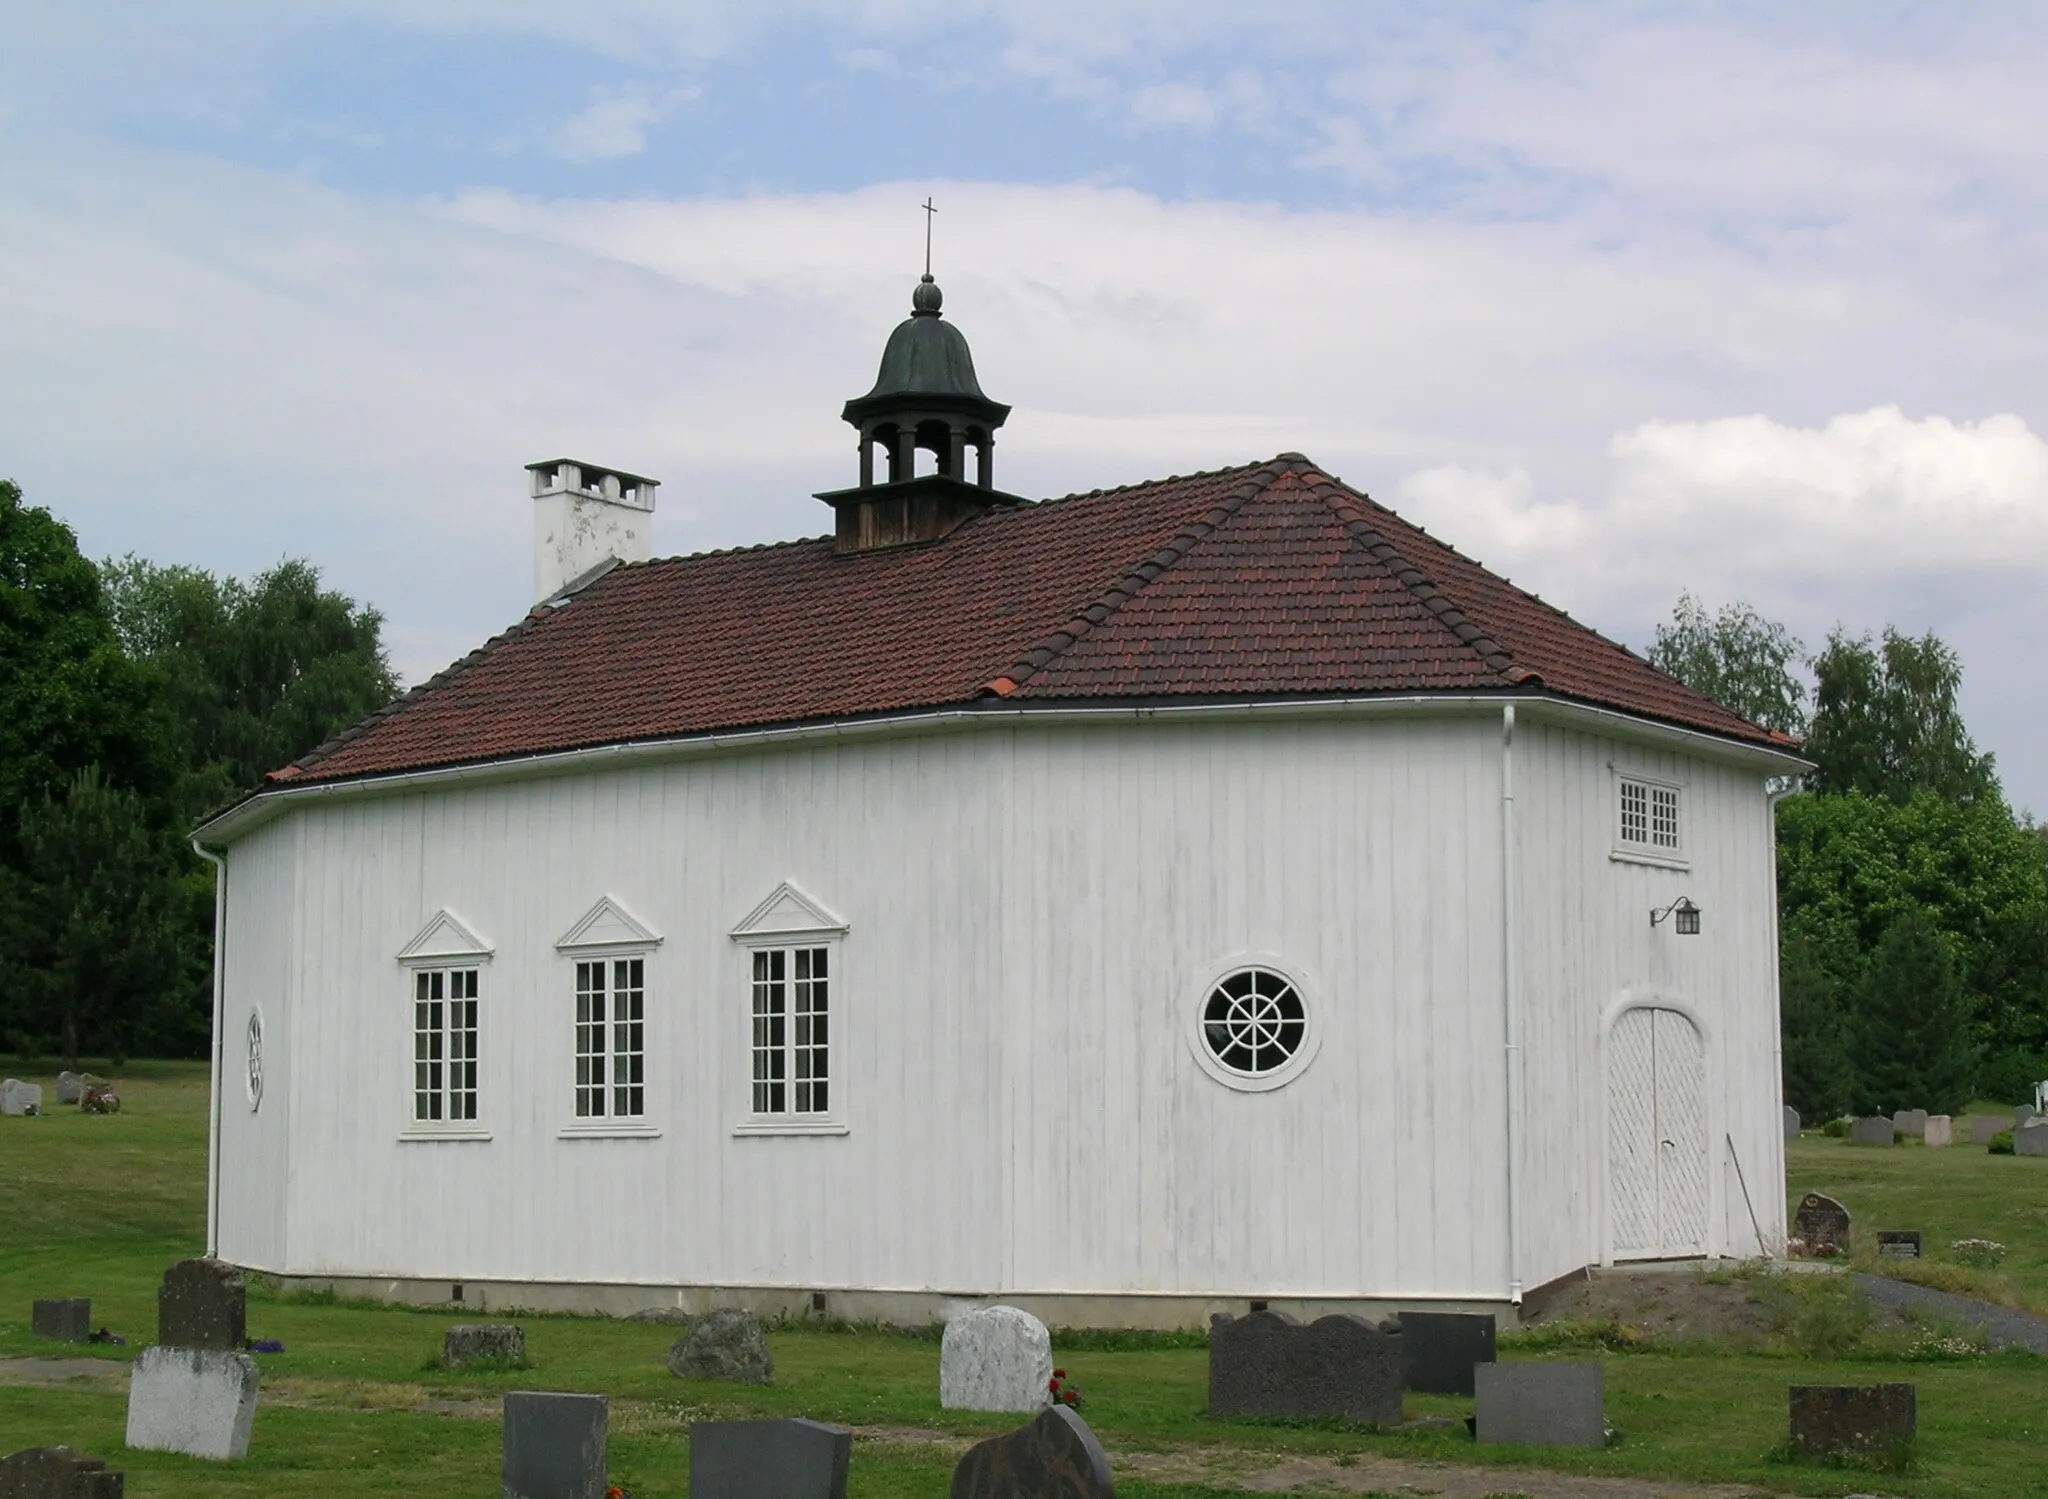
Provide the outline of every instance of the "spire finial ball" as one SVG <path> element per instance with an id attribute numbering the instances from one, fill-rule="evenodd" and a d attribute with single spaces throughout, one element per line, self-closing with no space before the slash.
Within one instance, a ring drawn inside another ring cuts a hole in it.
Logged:
<path id="1" fill-rule="evenodd" d="M 942 294 L 931 274 L 926 272 L 913 292 L 912 307 L 914 316 L 939 316 L 942 304 Z"/>

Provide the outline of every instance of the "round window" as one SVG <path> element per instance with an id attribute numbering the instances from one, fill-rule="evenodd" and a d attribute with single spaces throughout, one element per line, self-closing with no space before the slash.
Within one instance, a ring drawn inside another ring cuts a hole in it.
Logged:
<path id="1" fill-rule="evenodd" d="M 245 1083 L 249 1106 L 253 1112 L 260 1107 L 263 1089 L 263 1022 L 260 1010 L 251 1010 L 246 1027 L 246 1062 Z"/>
<path id="2" fill-rule="evenodd" d="M 1200 1038 L 1208 1059 L 1231 1078 L 1261 1082 L 1274 1081 L 1305 1056 L 1309 1030 L 1307 1010 L 1295 981 L 1271 968 L 1252 966 L 1229 971 L 1209 989 L 1200 1016 Z"/>

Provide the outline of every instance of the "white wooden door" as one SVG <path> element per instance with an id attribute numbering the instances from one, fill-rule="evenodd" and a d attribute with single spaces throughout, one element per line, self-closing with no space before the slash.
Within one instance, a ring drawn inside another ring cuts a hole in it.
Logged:
<path id="1" fill-rule="evenodd" d="M 1709 1184 L 1704 1051 L 1698 1031 L 1684 1015 L 1668 1009 L 1634 1008 L 1619 1016 L 1610 1030 L 1607 1053 L 1608 1196 L 1613 1258 L 1620 1260 L 1695 1256 L 1705 1254 Z"/>

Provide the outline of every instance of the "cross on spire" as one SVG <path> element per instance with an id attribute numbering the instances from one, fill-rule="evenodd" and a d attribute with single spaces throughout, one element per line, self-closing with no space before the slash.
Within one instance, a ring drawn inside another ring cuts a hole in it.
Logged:
<path id="1" fill-rule="evenodd" d="M 931 279 L 931 261 L 933 217 L 937 211 L 930 196 L 922 206 L 927 215 L 925 279 Z"/>

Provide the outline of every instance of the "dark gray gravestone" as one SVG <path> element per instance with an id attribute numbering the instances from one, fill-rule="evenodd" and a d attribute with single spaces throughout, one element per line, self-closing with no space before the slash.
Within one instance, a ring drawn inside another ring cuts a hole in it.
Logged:
<path id="1" fill-rule="evenodd" d="M 948 1499 L 1114 1499 L 1114 1488 L 1105 1454 L 1088 1425 L 1067 1406 L 1050 1406 L 1022 1429 L 971 1446 L 955 1468 Z"/>
<path id="2" fill-rule="evenodd" d="M 758 1318 L 746 1311 L 716 1310 L 696 1320 L 672 1346 L 666 1363 L 671 1373 L 683 1378 L 717 1380 L 765 1385 L 772 1382 L 773 1362 Z"/>
<path id="3" fill-rule="evenodd" d="M 1921 1109 L 1897 1111 L 1891 1120 L 1895 1131 L 1915 1138 L 1924 1138 L 1927 1121 L 1929 1117 L 1928 1111 Z"/>
<path id="4" fill-rule="evenodd" d="M 87 1342 L 91 1329 L 91 1303 L 89 1298 L 34 1300 L 32 1311 L 32 1333 L 35 1338 L 74 1343 Z"/>
<path id="5" fill-rule="evenodd" d="M 2012 1126 L 2016 1131 L 2038 1116 L 2038 1112 L 2033 1105 L 2021 1104 L 2014 1109 L 2012 1121 Z"/>
<path id="6" fill-rule="evenodd" d="M 1209 1345 L 1209 1412 L 1218 1416 L 1336 1417 L 1388 1425 L 1399 1424 L 1405 1364 L 1404 1340 L 1399 1332 L 1384 1331 L 1356 1317 L 1334 1313 L 1305 1326 L 1282 1313 L 1257 1311 L 1239 1319 L 1220 1314 L 1212 1318 Z"/>
<path id="7" fill-rule="evenodd" d="M 690 1499 L 845 1499 L 852 1432 L 802 1419 L 696 1422 L 690 1428 Z"/>
<path id="8" fill-rule="evenodd" d="M 1474 1367 L 1496 1361 L 1496 1325 L 1492 1315 L 1436 1312 L 1402 1312 L 1399 1317 L 1405 1360 L 1404 1388 L 1421 1393 L 1469 1395 L 1474 1394 Z"/>
<path id="9" fill-rule="evenodd" d="M 1784 1139 L 1788 1142 L 1798 1137 L 1801 1129 L 1801 1118 L 1799 1112 L 1787 1104 L 1783 1109 L 1783 1125 Z"/>
<path id="10" fill-rule="evenodd" d="M 2000 1116 L 1973 1115 L 1968 1118 L 1970 1144 L 1981 1146 L 1988 1145 L 1993 1136 L 2009 1127 L 2005 1119 Z"/>
<path id="11" fill-rule="evenodd" d="M 2048 1156 L 2048 1121 L 2037 1119 L 2013 1132 L 2014 1154 L 2020 1156 Z"/>
<path id="12" fill-rule="evenodd" d="M 1848 1210 L 1836 1200 L 1819 1193 L 1809 1193 L 1802 1198 L 1794 1218 L 1794 1236 L 1804 1242 L 1810 1252 L 1831 1246 L 1841 1254 L 1849 1254 L 1851 1241 L 1851 1219 Z"/>
<path id="13" fill-rule="evenodd" d="M 1791 1444 L 1801 1455 L 1824 1456 L 1856 1452 L 1884 1452 L 1913 1441 L 1917 1426 L 1916 1386 L 1902 1383 L 1859 1387 L 1791 1387 L 1789 1393 Z"/>
<path id="14" fill-rule="evenodd" d="M 66 1446 L 24 1449 L 0 1460 L 0 1499 L 123 1499 L 125 1485 L 122 1473 L 107 1471 L 104 1461 L 83 1456 Z"/>
<path id="15" fill-rule="evenodd" d="M 1605 1446 L 1606 1436 L 1603 1371 L 1598 1363 L 1536 1363 L 1479 1365 L 1476 1370 L 1476 1439 L 1483 1445 Z"/>
<path id="16" fill-rule="evenodd" d="M 1879 1231 L 1877 1235 L 1879 1257 L 1919 1259 L 1923 1257 L 1923 1234 L 1919 1231 Z"/>
<path id="17" fill-rule="evenodd" d="M 246 1348 L 246 1304 L 243 1280 L 236 1267 L 216 1259 L 197 1258 L 173 1264 L 166 1272 L 159 1290 L 158 1344 L 163 1347 L 239 1352 Z"/>
<path id="18" fill-rule="evenodd" d="M 606 1396 L 513 1391 L 504 1395 L 501 1482 L 502 1499 L 603 1499 L 606 1482 L 608 1407 Z"/>
<path id="19" fill-rule="evenodd" d="M 1850 1138 L 1852 1145 L 1865 1146 L 1890 1146 L 1894 1144 L 1895 1126 L 1889 1118 L 1858 1118 L 1852 1122 Z"/>
<path id="20" fill-rule="evenodd" d="M 525 1358 L 524 1336 L 522 1327 L 510 1324 L 454 1324 L 444 1331 L 443 1365 L 451 1369 L 481 1362 L 523 1365 Z"/>

